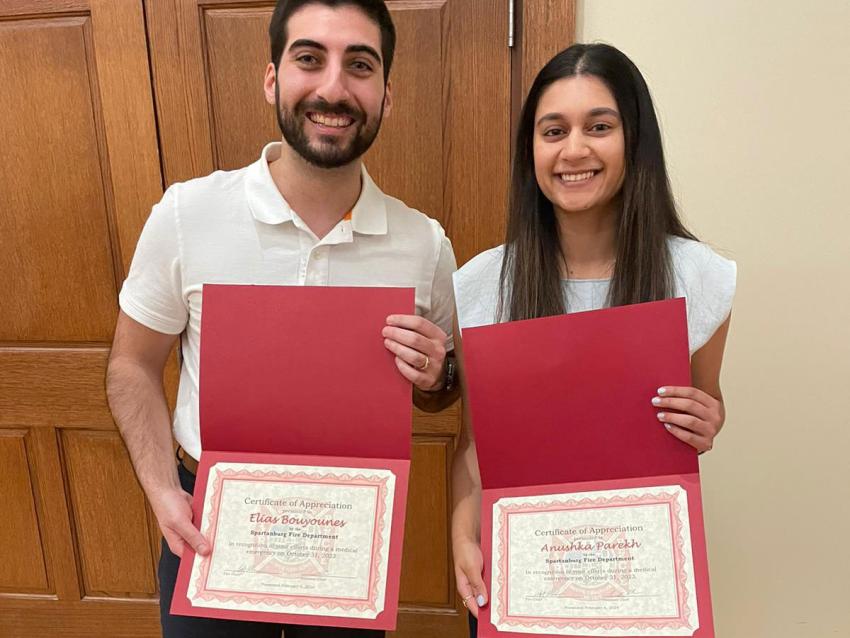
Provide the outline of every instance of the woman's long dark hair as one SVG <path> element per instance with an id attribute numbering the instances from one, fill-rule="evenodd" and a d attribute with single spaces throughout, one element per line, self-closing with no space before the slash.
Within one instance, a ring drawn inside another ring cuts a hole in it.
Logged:
<path id="1" fill-rule="evenodd" d="M 539 188 L 534 169 L 533 143 L 536 111 L 542 94 L 553 83 L 561 79 L 580 75 L 595 76 L 608 87 L 616 101 L 624 130 L 625 157 L 623 186 L 618 198 L 620 203 L 616 233 L 616 258 L 607 304 L 614 306 L 665 299 L 673 295 L 673 274 L 667 239 L 670 235 L 694 239 L 679 219 L 671 192 L 664 159 L 660 132 L 649 90 L 640 72 L 627 56 L 612 46 L 601 44 L 576 44 L 557 54 L 537 75 L 524 105 L 519 123 L 513 168 L 505 250 L 500 279 L 501 296 L 497 318 L 508 321 L 562 314 L 566 309 L 561 281 L 559 228 L 552 205 Z"/>

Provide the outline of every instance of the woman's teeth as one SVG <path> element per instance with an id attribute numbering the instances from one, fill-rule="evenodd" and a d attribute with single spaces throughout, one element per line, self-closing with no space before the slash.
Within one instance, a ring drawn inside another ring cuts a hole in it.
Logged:
<path id="1" fill-rule="evenodd" d="M 591 178 L 595 175 L 595 171 L 587 171 L 587 172 L 571 174 L 564 173 L 560 174 L 560 179 L 564 182 L 576 182 L 583 181 L 587 180 Z"/>

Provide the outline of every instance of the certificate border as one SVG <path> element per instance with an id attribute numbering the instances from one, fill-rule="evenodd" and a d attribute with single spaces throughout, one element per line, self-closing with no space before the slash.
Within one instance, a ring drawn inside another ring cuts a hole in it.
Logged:
<path id="1" fill-rule="evenodd" d="M 498 501 L 492 507 L 498 512 L 499 546 L 497 550 L 498 576 L 494 571 L 495 581 L 498 585 L 497 603 L 494 607 L 496 617 L 493 623 L 498 628 L 546 628 L 592 630 L 695 629 L 688 620 L 692 612 L 688 604 L 690 597 L 687 586 L 688 574 L 686 568 L 687 559 L 684 548 L 682 509 L 678 499 L 686 497 L 685 490 L 677 486 L 660 486 L 636 489 L 660 490 L 651 494 L 623 496 L 571 498 L 568 493 L 539 504 L 523 503 L 505 506 Z M 510 518 L 516 515 L 545 512 L 629 507 L 658 504 L 665 505 L 670 519 L 671 544 L 673 548 L 673 571 L 676 576 L 677 615 L 673 617 L 597 617 L 590 619 L 582 617 L 539 617 L 514 615 L 509 613 L 509 589 L 506 585 L 509 564 Z M 682 490 L 680 494 L 662 491 L 670 488 Z"/>
<path id="2" fill-rule="evenodd" d="M 484 560 L 483 579 L 489 585 L 492 579 L 493 511 L 492 505 L 502 497 L 527 496 L 541 496 L 571 493 L 678 485 L 687 492 L 687 509 L 690 526 L 691 550 L 694 563 L 694 583 L 697 606 L 696 610 L 698 626 L 693 633 L 693 638 L 715 638 L 711 593 L 704 527 L 704 520 L 700 486 L 700 478 L 698 473 L 658 474 L 591 481 L 563 482 L 538 485 L 520 485 L 508 487 L 484 487 L 482 492 L 481 529 L 481 546 Z M 530 634 L 558 636 L 573 638 L 584 636 L 604 636 L 604 630 L 580 630 L 555 634 L 554 630 L 498 630 L 490 619 L 496 616 L 491 603 L 479 609 L 478 638 L 529 638 Z M 645 636 L 670 636 L 665 631 L 646 630 Z"/>
<path id="3" fill-rule="evenodd" d="M 207 602 L 262 604 L 280 606 L 282 613 L 296 613 L 306 608 L 331 612 L 369 612 L 376 615 L 384 609 L 383 601 L 379 601 L 380 585 L 382 580 L 381 553 L 386 543 L 385 536 L 387 529 L 384 519 L 387 513 L 388 483 L 389 477 L 380 478 L 349 472 L 274 471 L 221 469 L 212 464 L 210 471 L 217 473 L 213 482 L 211 501 L 214 505 L 209 515 L 209 523 L 204 528 L 213 530 L 208 539 L 214 548 L 218 530 L 218 519 L 222 494 L 226 481 L 267 481 L 285 483 L 313 483 L 368 487 L 376 488 L 376 502 L 370 565 L 369 594 L 365 599 L 324 596 L 302 596 L 290 594 L 265 594 L 232 590 L 218 590 L 207 587 L 213 553 L 203 557 L 195 557 L 200 564 L 195 583 L 195 594 L 188 599 L 193 602 L 199 600 Z"/>
<path id="4" fill-rule="evenodd" d="M 249 621 L 392 631 L 396 628 L 400 582 L 400 572 L 410 465 L 410 460 L 405 458 L 371 458 L 242 452 L 206 450 L 202 455 L 197 473 L 192 505 L 194 525 L 199 526 L 206 492 L 210 466 L 220 461 L 244 463 L 333 467 L 370 470 L 375 469 L 389 469 L 396 475 L 388 550 L 389 562 L 384 594 L 384 610 L 374 618 L 257 610 L 240 610 L 193 606 L 187 596 L 191 571 L 195 553 L 190 546 L 184 547 L 170 608 L 173 615 Z"/>

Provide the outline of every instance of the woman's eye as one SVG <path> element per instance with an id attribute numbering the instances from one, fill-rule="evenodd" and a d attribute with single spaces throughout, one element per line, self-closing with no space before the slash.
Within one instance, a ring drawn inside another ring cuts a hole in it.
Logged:
<path id="1" fill-rule="evenodd" d="M 562 135 L 564 134 L 564 130 L 559 128 L 551 128 L 544 131 L 543 135 L 546 136 L 557 136 Z"/>
<path id="2" fill-rule="evenodd" d="M 594 132 L 603 132 L 611 129 L 612 128 L 609 124 L 605 123 L 597 123 L 591 126 L 590 130 Z"/>

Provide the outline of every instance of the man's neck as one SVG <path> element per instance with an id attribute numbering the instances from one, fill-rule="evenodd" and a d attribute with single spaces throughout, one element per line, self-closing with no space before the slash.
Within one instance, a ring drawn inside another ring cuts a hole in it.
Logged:
<path id="1" fill-rule="evenodd" d="M 361 189 L 361 162 L 355 161 L 342 167 L 331 169 L 323 169 L 310 164 L 299 155 L 285 141 L 281 144 L 279 157 L 268 164 L 273 181 L 288 204 L 319 239 L 323 238 L 354 206 L 360 195 Z"/>

